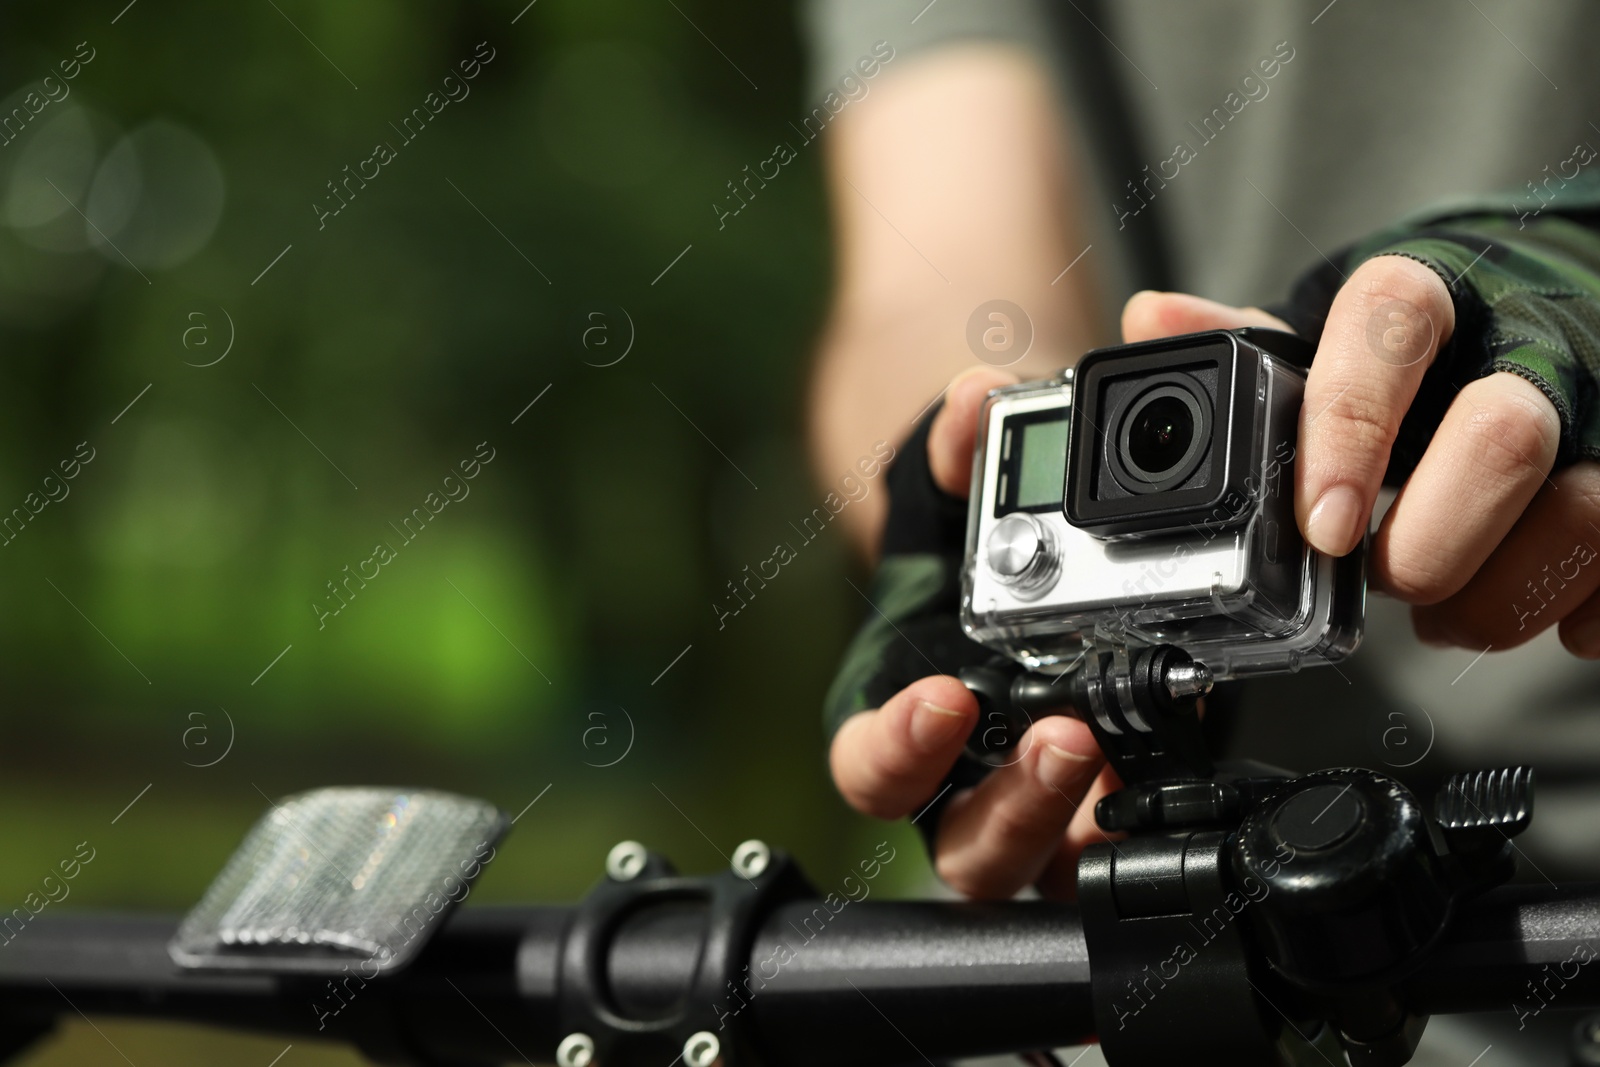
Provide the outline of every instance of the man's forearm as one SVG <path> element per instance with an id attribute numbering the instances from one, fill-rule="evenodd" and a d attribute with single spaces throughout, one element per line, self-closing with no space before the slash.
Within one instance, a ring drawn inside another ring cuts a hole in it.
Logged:
<path id="1" fill-rule="evenodd" d="M 921 313 L 909 312 L 902 318 L 873 321 L 831 320 L 820 342 L 809 402 L 811 450 L 815 473 L 825 485 L 836 486 L 880 440 L 898 448 L 923 412 L 930 408 L 950 379 L 978 361 L 958 338 L 952 345 L 949 331 L 936 328 L 940 309 L 931 308 Z M 881 493 L 872 492 L 839 515 L 855 547 L 867 556 L 874 554 L 888 503 Z M 1024 378 L 1046 376 L 1092 344 L 1085 342 L 1039 346 L 1027 359 L 1007 369 Z"/>
<path id="2" fill-rule="evenodd" d="M 1066 158 L 1061 115 L 1049 77 L 1025 54 L 994 46 L 970 46 L 920 56 L 906 63 L 862 105 L 843 116 L 833 129 L 827 160 L 839 250 L 834 304 L 821 340 L 809 403 L 812 455 L 819 480 L 835 484 L 878 439 L 898 444 L 952 376 L 981 359 L 999 365 L 1015 357 L 983 348 L 983 329 L 1031 330 L 1029 354 L 1008 368 L 1023 377 L 1047 374 L 1108 335 L 1095 299 L 1093 262 L 1085 261 L 1062 273 L 1087 245 L 1076 216 L 1081 187 Z M 886 505 L 880 494 L 871 494 L 840 515 L 855 543 L 865 552 L 874 547 Z M 979 318 L 979 346 L 969 343 L 969 323 L 981 306 L 1002 298 L 1021 309 L 1027 323 Z"/>

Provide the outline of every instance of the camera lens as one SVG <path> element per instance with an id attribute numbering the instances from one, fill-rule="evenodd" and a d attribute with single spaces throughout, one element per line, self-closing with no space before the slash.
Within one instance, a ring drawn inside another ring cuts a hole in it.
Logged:
<path id="1" fill-rule="evenodd" d="M 1165 476 L 1183 460 L 1192 442 L 1194 431 L 1194 418 L 1188 406 L 1174 396 L 1161 396 L 1144 405 L 1133 418 L 1128 441 L 1128 458 L 1135 467 L 1157 478 Z"/>
<path id="2" fill-rule="evenodd" d="M 1183 377 L 1173 375 L 1137 396 L 1124 407 L 1115 433 L 1116 475 L 1128 490 L 1141 494 L 1174 489 L 1194 472 L 1205 455 L 1209 434 L 1208 403 Z"/>

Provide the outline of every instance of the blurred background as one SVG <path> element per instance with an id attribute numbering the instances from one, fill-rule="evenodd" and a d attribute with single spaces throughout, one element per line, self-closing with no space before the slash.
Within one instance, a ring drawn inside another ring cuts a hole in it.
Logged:
<path id="1" fill-rule="evenodd" d="M 94 854 L 56 908 L 187 909 L 271 798 L 326 783 L 421 784 L 483 796 L 522 816 L 474 900 L 572 900 L 595 879 L 613 842 L 636 837 L 691 871 L 711 870 L 744 838 L 758 836 L 796 852 L 818 885 L 835 882 L 887 836 L 904 847 L 875 892 L 913 886 L 926 868 L 907 832 L 852 817 L 826 781 L 819 707 L 836 658 L 862 610 L 841 529 L 804 540 L 795 529 L 823 501 L 799 442 L 803 386 L 829 268 L 817 146 L 799 138 L 801 56 L 790 5 L 703 0 L 317 4 L 292 0 L 210 5 L 97 3 L 6 6 L 0 37 L 0 517 L 0 688 L 6 708 L 0 779 L 0 911 L 10 911 L 84 841 Z M 195 1030 L 106 1022 L 65 1028 L 25 1063 L 267 1063 L 283 1043 Z M 782 141 L 798 154 L 736 217 L 728 190 Z M 787 542 L 797 555 L 734 616 L 728 586 Z M 282 1065 L 356 1062 L 345 1052 L 298 1043 Z M 467 482 L 458 465 L 492 455 Z"/>

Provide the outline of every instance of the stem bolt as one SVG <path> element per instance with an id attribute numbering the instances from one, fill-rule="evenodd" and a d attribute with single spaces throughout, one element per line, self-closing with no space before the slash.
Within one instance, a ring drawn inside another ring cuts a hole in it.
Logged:
<path id="1" fill-rule="evenodd" d="M 687 1067 L 710 1067 L 717 1062 L 720 1055 L 720 1042 L 713 1033 L 702 1031 L 694 1034 L 685 1042 L 682 1059 Z"/>
<path id="2" fill-rule="evenodd" d="M 643 845 L 635 841 L 627 840 L 617 844 L 610 850 L 606 862 L 606 873 L 614 880 L 620 882 L 629 882 L 641 873 L 646 865 L 647 853 Z"/>
<path id="3" fill-rule="evenodd" d="M 566 1036 L 558 1047 L 556 1056 L 558 1067 L 589 1067 L 593 1060 L 595 1049 L 594 1041 L 585 1033 L 575 1032 Z"/>
<path id="4" fill-rule="evenodd" d="M 771 859 L 770 849 L 765 843 L 757 839 L 751 839 L 742 843 L 736 848 L 732 858 L 732 870 L 738 875 L 746 879 L 753 879 L 760 876 L 769 866 Z"/>

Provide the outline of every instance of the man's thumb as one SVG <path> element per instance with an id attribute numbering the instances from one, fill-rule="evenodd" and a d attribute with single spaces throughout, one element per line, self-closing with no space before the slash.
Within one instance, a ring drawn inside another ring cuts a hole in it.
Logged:
<path id="1" fill-rule="evenodd" d="M 928 444 L 929 467 L 935 482 L 943 492 L 964 499 L 969 495 L 973 455 L 978 423 L 985 396 L 990 390 L 1018 382 L 1017 376 L 993 367 L 982 366 L 969 369 L 956 377 L 947 388 L 944 403 L 929 429 Z"/>

